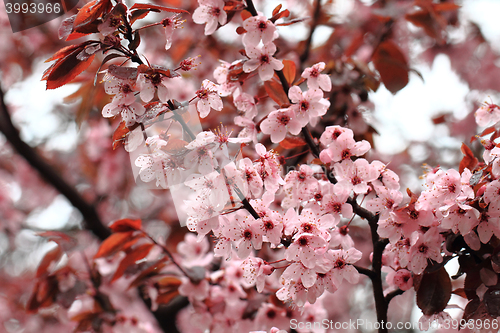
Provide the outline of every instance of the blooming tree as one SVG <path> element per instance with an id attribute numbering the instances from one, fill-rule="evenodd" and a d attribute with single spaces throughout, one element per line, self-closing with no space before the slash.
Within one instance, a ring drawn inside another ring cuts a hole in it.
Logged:
<path id="1" fill-rule="evenodd" d="M 459 6 L 452 1 L 375 1 L 371 6 L 356 0 L 352 23 L 335 23 L 332 1 L 285 1 L 267 13 L 266 1 L 238 0 L 207 0 L 125 4 L 121 1 L 92 0 L 62 22 L 57 35 L 68 43 L 53 54 L 42 78 L 50 90 L 79 81 L 80 87 L 69 99 L 83 98 L 76 117 L 88 119 L 88 130 L 80 152 L 90 186 L 73 189 L 18 137 L 2 97 L 2 131 L 10 143 L 83 214 L 82 230 L 38 232 L 52 244 L 39 262 L 32 291 L 23 305 L 28 315 L 55 318 L 62 332 L 70 326 L 76 331 L 117 332 L 274 332 L 327 332 L 329 327 L 291 326 L 292 322 L 310 323 L 351 318 L 345 301 L 358 285 L 370 285 L 373 295 L 374 322 L 402 321 L 387 312 L 392 303 L 414 291 L 422 316 L 419 323 L 426 329 L 432 321 L 447 322 L 452 293 L 461 299 L 461 320 L 481 319 L 483 331 L 492 328 L 499 313 L 500 165 L 499 131 L 500 107 L 491 101 L 476 107 L 469 117 L 460 156 L 440 167 L 428 161 L 419 193 L 403 187 L 402 167 L 377 153 L 373 138 L 376 128 L 365 117 L 373 107 L 368 97 L 382 85 L 395 94 L 407 85 L 412 70 L 409 55 L 411 37 L 433 41 L 423 56 L 432 60 L 438 52 L 447 52 L 473 89 L 496 89 L 492 84 L 475 82 L 470 69 L 461 66 L 466 48 L 480 43 L 485 57 L 493 57 L 491 48 L 470 31 L 467 42 L 455 42 L 448 34 L 460 24 L 457 14 Z M 281 36 L 281 31 L 308 23 L 310 35 L 306 41 L 292 42 Z M 334 28 L 325 43 L 314 47 L 311 40 L 318 26 Z M 15 223 L 24 217 L 7 207 L 3 217 L 10 222 L 4 230 L 17 231 Z M 499 68 L 481 68 L 485 76 L 495 76 Z M 450 278 L 449 263 L 457 262 L 458 271 Z M 472 118 L 482 128 L 480 133 L 470 126 Z M 134 173 L 125 171 L 129 157 Z M 435 123 L 447 123 L 445 116 L 435 119 Z M 381 325 L 378 332 L 387 332 L 390 327 Z"/>

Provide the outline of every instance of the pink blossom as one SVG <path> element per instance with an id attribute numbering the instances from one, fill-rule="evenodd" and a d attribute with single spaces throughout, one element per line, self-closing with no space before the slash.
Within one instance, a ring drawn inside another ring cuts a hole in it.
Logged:
<path id="1" fill-rule="evenodd" d="M 316 250 L 325 250 L 327 243 L 324 238 L 313 234 L 307 233 L 301 233 L 303 234 L 298 234 L 293 238 L 293 242 L 288 248 L 285 252 L 285 258 L 290 261 L 296 260 L 300 260 L 304 266 L 308 268 L 312 268 L 316 266 L 318 259 L 318 255 Z"/>
<path id="2" fill-rule="evenodd" d="M 440 207 L 439 209 L 443 215 L 443 219 L 441 221 L 441 228 L 451 229 L 455 233 L 459 232 L 463 235 L 468 234 L 479 222 L 478 217 L 479 219 L 480 214 L 478 210 L 468 205 L 459 203 L 455 203 Z"/>
<path id="3" fill-rule="evenodd" d="M 326 260 L 333 263 L 333 267 L 331 271 L 334 280 L 337 287 L 342 281 L 344 279 L 353 284 L 357 283 L 359 279 L 359 272 L 351 265 L 353 264 L 361 259 L 362 253 L 358 250 L 354 248 L 351 248 L 347 250 L 342 249 L 338 250 L 328 250 L 325 256 Z"/>
<path id="4" fill-rule="evenodd" d="M 206 174 L 211 173 L 218 164 L 217 160 L 214 156 L 215 150 L 217 149 L 217 145 L 215 142 L 215 134 L 209 131 L 197 133 L 196 139 L 189 143 L 186 148 L 190 150 L 184 157 L 184 164 L 188 170 L 196 166 L 198 170 L 201 174 Z"/>
<path id="5" fill-rule="evenodd" d="M 138 76 L 137 84 L 140 91 L 140 97 L 143 102 L 148 102 L 152 100 L 154 96 L 156 89 L 158 92 L 158 97 L 162 103 L 166 103 L 169 99 L 169 93 L 167 88 L 165 84 L 168 80 L 168 78 L 162 75 L 157 72 L 154 72 L 151 74 L 140 73 Z"/>
<path id="6" fill-rule="evenodd" d="M 307 125 L 311 119 L 322 116 L 326 113 L 330 105 L 329 101 L 323 98 L 323 92 L 318 89 L 310 89 L 303 93 L 298 86 L 292 86 L 289 90 L 288 95 L 293 104 L 290 109 L 294 111 L 296 116 L 302 127 Z"/>
<path id="7" fill-rule="evenodd" d="M 254 98 L 254 97 L 249 94 L 243 92 L 239 93 L 240 92 L 236 93 L 235 92 L 234 100 L 233 98 L 234 103 L 238 110 L 245 112 L 245 117 L 251 119 L 253 119 L 258 113 L 256 102 Z"/>
<path id="8" fill-rule="evenodd" d="M 230 215 L 231 220 L 226 216 L 221 216 L 225 221 L 225 227 L 221 234 L 233 241 L 239 258 L 244 259 L 251 253 L 252 247 L 258 250 L 262 245 L 262 234 L 255 219 L 251 216 L 240 212 Z"/>
<path id="9" fill-rule="evenodd" d="M 262 44 L 267 44 L 271 42 L 278 37 L 278 33 L 276 27 L 273 23 L 260 13 L 259 15 L 250 17 L 246 19 L 243 23 L 243 27 L 246 31 L 242 39 L 243 44 L 247 47 L 251 46 L 256 47 L 262 39 Z"/>
<path id="10" fill-rule="evenodd" d="M 361 156 L 365 154 L 371 147 L 370 143 L 365 140 L 359 142 L 355 142 L 348 132 L 344 132 L 337 139 L 329 145 L 327 149 L 321 151 L 320 156 L 321 161 L 325 163 L 337 162 L 349 159 L 353 156 Z"/>
<path id="11" fill-rule="evenodd" d="M 337 125 L 333 126 L 330 126 L 326 127 L 320 138 L 320 142 L 324 145 L 327 146 L 329 145 L 338 139 L 342 134 L 346 133 L 346 135 L 341 139 L 345 140 L 349 140 L 349 139 L 354 141 L 354 134 L 351 129 L 342 127 Z"/>
<path id="12" fill-rule="evenodd" d="M 122 118 L 125 122 L 126 126 L 130 126 L 136 123 L 137 117 L 143 115 L 145 111 L 145 109 L 143 105 L 135 101 L 129 104 L 117 102 L 116 103 L 114 99 L 111 103 L 107 104 L 103 107 L 102 114 L 104 118 L 110 118 L 120 114 Z"/>
<path id="13" fill-rule="evenodd" d="M 244 72 L 249 73 L 259 68 L 258 74 L 262 81 L 266 81 L 271 79 L 274 75 L 274 70 L 281 70 L 284 66 L 282 62 L 274 58 L 273 56 L 276 51 L 276 46 L 272 43 L 265 44 L 261 47 L 257 47 L 249 46 L 246 49 L 246 53 L 249 58 L 243 65 Z"/>
<path id="14" fill-rule="evenodd" d="M 180 19 L 180 14 L 176 14 L 172 16 L 167 18 L 166 18 L 161 21 L 162 26 L 163 25 L 165 32 L 166 42 L 165 46 L 165 50 L 169 50 L 171 48 L 172 44 L 174 30 L 180 27 L 184 21 Z"/>
<path id="15" fill-rule="evenodd" d="M 385 219 L 389 217 L 389 213 L 395 209 L 401 202 L 403 198 L 402 193 L 396 190 L 387 190 L 383 187 L 380 187 L 376 198 L 367 201 L 366 206 L 367 209 L 373 212 L 380 212 L 380 219 Z"/>
<path id="16" fill-rule="evenodd" d="M 259 173 L 266 189 L 274 193 L 278 190 L 279 186 L 284 184 L 284 181 L 281 177 L 281 166 L 278 160 L 277 155 L 274 151 L 267 151 L 264 145 L 260 143 L 255 145 L 255 149 L 260 157 L 256 166 Z"/>
<path id="17" fill-rule="evenodd" d="M 380 176 L 376 180 L 372 181 L 372 185 L 377 193 L 383 188 L 390 190 L 399 190 L 400 186 L 399 181 L 399 176 L 393 171 L 387 168 L 386 164 L 385 164 L 380 161 L 376 160 L 371 162 L 371 166 L 376 169 Z"/>
<path id="18" fill-rule="evenodd" d="M 260 329 L 266 329 L 269 327 L 285 327 L 289 326 L 290 320 L 287 316 L 287 312 L 285 308 L 277 306 L 271 303 L 264 302 L 260 306 L 255 317 L 256 327 Z M 275 330 L 271 329 L 270 333 L 281 333 L 278 329 Z M 283 331 L 282 333 L 286 333 L 288 331 Z M 263 331 L 266 333 L 268 331 Z"/>
<path id="19" fill-rule="evenodd" d="M 285 182 L 284 189 L 287 194 L 294 202 L 307 201 L 311 199 L 313 194 L 318 188 L 318 182 L 314 175 L 314 170 L 310 167 L 306 165 L 301 165 L 298 171 L 293 170 L 288 173 L 285 178 Z"/>
<path id="20" fill-rule="evenodd" d="M 271 141 L 274 143 L 278 143 L 285 139 L 287 131 L 294 135 L 298 135 L 301 131 L 302 127 L 299 120 L 295 117 L 295 113 L 290 109 L 282 109 L 271 112 L 265 120 L 261 123 L 260 127 L 263 133 L 266 134 L 271 135 Z"/>
<path id="21" fill-rule="evenodd" d="M 389 241 L 393 244 L 401 239 L 404 234 L 403 229 L 404 224 L 399 221 L 393 213 L 390 213 L 386 219 L 379 219 L 378 223 L 378 227 L 377 231 L 380 237 L 389 239 Z M 415 230 L 411 229 L 411 231 L 408 236 Z"/>
<path id="22" fill-rule="evenodd" d="M 326 271 L 323 271 L 320 266 L 317 265 L 313 268 L 307 268 L 301 263 L 296 262 L 289 265 L 282 274 L 281 278 L 288 280 L 300 281 L 305 288 L 309 288 L 313 286 L 316 282 L 318 273 L 317 269 L 319 269 L 321 273 L 326 273 Z"/>
<path id="23" fill-rule="evenodd" d="M 325 74 L 320 74 L 325 68 L 325 62 L 320 62 L 305 69 L 301 76 L 307 80 L 307 85 L 309 89 L 321 89 L 328 92 L 332 89 L 332 83 L 329 76 Z"/>
<path id="24" fill-rule="evenodd" d="M 242 60 L 235 61 L 231 64 L 223 60 L 219 60 L 221 64 L 214 70 L 213 75 L 219 85 L 218 89 L 219 95 L 224 97 L 232 94 L 236 94 L 241 91 L 240 86 L 241 88 L 240 82 L 236 80 L 232 80 L 228 78 L 231 68 L 237 66 L 241 67 Z"/>
<path id="25" fill-rule="evenodd" d="M 379 175 L 376 169 L 369 165 L 367 160 L 360 158 L 354 161 L 348 159 L 334 165 L 334 169 L 335 175 L 339 183 L 354 191 L 357 194 L 363 194 L 368 192 L 370 188 L 368 183 L 378 178 Z"/>
<path id="26" fill-rule="evenodd" d="M 196 8 L 193 14 L 193 21 L 198 24 L 202 24 L 206 23 L 205 30 L 205 35 L 210 35 L 214 33 L 220 23 L 222 25 L 226 24 L 227 19 L 227 15 L 223 8 L 224 8 L 224 0 L 198 0 L 200 7 Z"/>
<path id="27" fill-rule="evenodd" d="M 254 197 L 258 197 L 262 194 L 263 190 L 263 182 L 259 174 L 252 161 L 248 158 L 242 158 L 238 163 L 238 168 L 241 173 L 245 183 L 244 187 L 248 189 L 248 193 Z"/>
<path id="28" fill-rule="evenodd" d="M 255 285 L 259 293 L 263 291 L 265 284 L 266 275 L 267 277 L 274 271 L 273 267 L 265 263 L 261 258 L 257 257 L 248 257 L 243 261 L 241 265 L 244 272 L 243 276 L 248 284 L 251 286 Z"/>
<path id="29" fill-rule="evenodd" d="M 404 291 L 408 290 L 413 287 L 413 278 L 411 272 L 405 269 L 400 269 L 394 274 L 393 279 L 393 281 L 396 286 L 400 289 Z"/>
<path id="30" fill-rule="evenodd" d="M 213 258 L 213 254 L 207 253 L 210 249 L 210 245 L 207 238 L 203 238 L 200 242 L 197 241 L 197 237 L 191 233 L 187 233 L 184 238 L 184 241 L 178 243 L 177 247 L 177 251 L 182 257 L 182 263 L 184 267 L 205 266 L 209 264 Z"/>
<path id="31" fill-rule="evenodd" d="M 242 116 L 238 116 L 234 118 L 234 124 L 240 126 L 244 128 L 239 132 L 238 137 L 239 138 L 247 138 L 252 142 L 256 144 L 258 142 L 257 137 L 258 132 L 257 129 L 255 122 L 248 118 Z"/>
<path id="32" fill-rule="evenodd" d="M 199 99 L 196 105 L 201 118 L 205 118 L 209 113 L 211 108 L 217 111 L 221 111 L 223 108 L 223 103 L 218 93 L 218 89 L 217 85 L 209 80 L 205 79 L 202 83 L 202 88 L 195 93 Z"/>
<path id="33" fill-rule="evenodd" d="M 349 229 L 347 225 L 343 225 L 345 226 L 337 227 L 333 228 L 330 233 L 331 234 L 331 238 L 329 243 L 329 247 L 332 248 L 337 248 L 348 249 L 352 247 L 354 247 L 354 242 L 350 235 L 349 234 Z"/>
<path id="34" fill-rule="evenodd" d="M 335 223 L 337 225 L 340 220 L 340 213 L 345 218 L 350 218 L 353 213 L 352 206 L 346 202 L 351 192 L 349 188 L 341 184 L 338 183 L 334 185 L 334 189 L 332 193 L 329 193 L 323 196 L 321 203 L 321 208 L 324 213 L 329 213 L 333 215 Z"/>
<path id="35" fill-rule="evenodd" d="M 205 279 L 201 280 L 200 282 L 196 284 L 192 282 L 186 277 L 182 276 L 181 279 L 182 283 L 178 290 L 181 295 L 186 296 L 194 301 L 194 300 L 201 301 L 205 300 L 209 295 L 209 289 L 210 287 L 208 281 Z"/>
<path id="36" fill-rule="evenodd" d="M 444 258 L 441 255 L 441 249 L 442 237 L 439 233 L 438 229 L 434 227 L 429 229 L 424 235 L 416 231 L 412 236 L 412 245 L 410 251 L 410 256 L 409 269 L 416 274 L 421 274 L 428 265 L 428 259 L 431 259 L 440 264 Z"/>
<path id="37" fill-rule="evenodd" d="M 500 108 L 497 104 L 489 103 L 486 102 L 476 110 L 475 115 L 476 123 L 480 126 L 486 126 L 493 122 L 493 123 L 497 123 L 500 119 Z"/>

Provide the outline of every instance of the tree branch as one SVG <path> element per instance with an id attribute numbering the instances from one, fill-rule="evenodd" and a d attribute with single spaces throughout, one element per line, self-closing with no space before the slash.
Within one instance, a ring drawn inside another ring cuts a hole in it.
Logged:
<path id="1" fill-rule="evenodd" d="M 111 234 L 110 230 L 103 224 L 96 211 L 94 206 L 86 202 L 75 189 L 66 182 L 36 151 L 22 140 L 19 135 L 18 131 L 12 123 L 4 98 L 4 93 L 0 88 L 0 130 L 5 136 L 7 140 L 20 155 L 50 184 L 63 195 L 64 195 L 73 206 L 81 212 L 87 228 L 95 234 L 99 239 L 104 240 Z"/>

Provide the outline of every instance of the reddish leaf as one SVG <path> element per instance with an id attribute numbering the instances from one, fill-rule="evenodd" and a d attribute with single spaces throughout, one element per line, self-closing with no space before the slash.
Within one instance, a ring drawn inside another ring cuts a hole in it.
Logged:
<path id="1" fill-rule="evenodd" d="M 466 294 L 464 290 L 464 288 L 458 288 L 454 290 L 453 289 L 452 293 L 457 295 L 466 299 L 467 298 Z"/>
<path id="2" fill-rule="evenodd" d="M 41 261 L 39 265 L 36 273 L 36 277 L 39 278 L 44 275 L 48 274 L 47 270 L 52 262 L 57 262 L 62 257 L 63 253 L 63 252 L 60 246 L 56 246 L 55 248 L 47 252 Z"/>
<path id="3" fill-rule="evenodd" d="M 74 30 L 78 31 L 88 25 L 91 24 L 104 13 L 108 11 L 111 6 L 110 0 L 94 0 L 89 2 L 79 10 L 74 21 Z"/>
<path id="4" fill-rule="evenodd" d="M 408 84 L 409 78 L 408 72 L 409 70 L 406 59 L 404 55 L 396 44 L 390 39 L 379 44 L 374 53 L 372 60 L 375 67 L 380 74 L 382 81 L 388 90 L 394 94 L 403 88 Z"/>
<path id="5" fill-rule="evenodd" d="M 125 138 L 129 135 L 130 131 L 130 130 L 126 125 L 125 121 L 122 121 L 119 125 L 118 127 L 113 134 L 112 138 L 113 142 L 113 150 L 117 148 L 119 144 L 124 142 Z"/>
<path id="6" fill-rule="evenodd" d="M 288 97 L 284 91 L 283 86 L 278 82 L 274 80 L 268 80 L 270 81 L 265 81 L 264 86 L 265 89 L 269 97 L 271 98 L 281 107 L 290 103 Z"/>
<path id="7" fill-rule="evenodd" d="M 158 12 L 163 11 L 175 13 L 184 13 L 189 14 L 189 12 L 185 10 L 181 9 L 166 7 L 157 5 L 149 4 L 143 4 L 135 3 L 129 10 L 140 9 L 138 10 L 145 9 Z"/>
<path id="8" fill-rule="evenodd" d="M 141 10 L 137 10 L 131 11 L 130 25 L 131 24 L 132 24 L 136 21 L 145 17 L 150 13 L 150 10 L 144 9 L 139 9 Z"/>
<path id="9" fill-rule="evenodd" d="M 122 219 L 114 222 L 109 226 L 112 231 L 115 232 L 123 232 L 141 230 L 142 224 L 141 220 L 140 219 L 136 220 L 126 219 Z"/>
<path id="10" fill-rule="evenodd" d="M 463 143 L 461 147 L 461 152 L 465 155 L 461 161 L 459 165 L 459 172 L 462 173 L 465 168 L 467 168 L 472 171 L 477 164 L 478 164 L 478 160 L 473 154 L 469 147 L 464 143 Z"/>
<path id="11" fill-rule="evenodd" d="M 241 15 L 242 20 L 244 21 L 249 18 L 253 16 L 252 15 L 249 11 L 245 10 L 242 10 L 240 15 Z"/>
<path id="12" fill-rule="evenodd" d="M 139 286 L 139 285 L 143 283 L 143 281 L 153 276 L 158 274 L 161 269 L 166 266 L 165 262 L 167 259 L 165 256 L 164 259 L 159 260 L 159 261 L 143 271 L 131 282 L 128 288 L 128 289 Z"/>
<path id="13" fill-rule="evenodd" d="M 280 4 L 274 8 L 272 12 L 272 14 L 273 16 L 277 14 L 278 14 L 282 7 L 282 4 Z"/>
<path id="14" fill-rule="evenodd" d="M 273 23 L 279 19 L 287 17 L 291 16 L 290 15 L 290 11 L 287 9 L 277 14 L 272 16 L 270 20 L 270 21 L 274 22 Z M 308 18 L 304 18 L 304 20 L 306 19 Z M 282 24 L 278 24 L 276 25 L 280 25 Z"/>
<path id="15" fill-rule="evenodd" d="M 180 286 L 182 282 L 178 277 L 172 276 L 166 276 L 157 281 L 158 286 L 161 288 L 166 288 L 170 289 L 172 288 L 176 288 Z"/>
<path id="16" fill-rule="evenodd" d="M 39 232 L 38 235 L 39 236 L 47 238 L 47 239 L 56 243 L 64 250 L 68 250 L 74 245 L 77 243 L 75 239 L 74 238 L 69 236 L 65 233 L 57 231 L 47 231 L 43 232 Z"/>
<path id="17" fill-rule="evenodd" d="M 170 301 L 179 295 L 179 294 L 178 290 L 173 290 L 165 293 L 159 294 L 156 299 L 156 303 L 159 304 L 166 304 L 170 303 Z"/>
<path id="18" fill-rule="evenodd" d="M 137 68 L 129 67 L 119 66 L 112 64 L 108 66 L 108 73 L 119 79 L 124 80 L 130 80 L 135 82 L 137 78 L 138 73 L 138 69 Z"/>
<path id="19" fill-rule="evenodd" d="M 148 255 L 154 245 L 150 243 L 148 244 L 144 244 L 136 248 L 131 252 L 126 255 L 122 260 L 116 270 L 111 280 L 111 283 L 115 281 L 121 277 L 130 266 L 134 265 L 138 260 L 142 259 Z"/>
<path id="20" fill-rule="evenodd" d="M 283 73 L 289 85 L 293 85 L 292 84 L 295 78 L 296 72 L 296 67 L 294 62 L 290 60 L 286 59 L 282 61 L 284 66 L 283 69 Z"/>
<path id="21" fill-rule="evenodd" d="M 420 282 L 417 292 L 417 305 L 422 310 L 423 314 L 429 316 L 443 311 L 446 307 L 451 296 L 451 279 L 443 266 L 438 270 L 431 273 L 424 273 Z"/>
<path id="22" fill-rule="evenodd" d="M 63 48 L 56 52 L 53 56 L 46 60 L 45 61 L 46 63 L 55 60 L 63 58 L 73 53 L 77 50 L 79 52 L 87 45 L 93 42 L 92 41 L 87 41 L 80 44 L 73 45 L 67 46 Z"/>
<path id="23" fill-rule="evenodd" d="M 237 34 L 241 35 L 247 32 L 242 26 L 238 26 L 236 30 Z"/>
<path id="24" fill-rule="evenodd" d="M 303 139 L 299 137 L 295 137 L 287 136 L 286 138 L 279 143 L 279 145 L 285 149 L 291 149 L 302 146 L 306 145 L 306 143 Z"/>
<path id="25" fill-rule="evenodd" d="M 118 232 L 112 234 L 102 242 L 97 252 L 94 257 L 95 258 L 105 257 L 113 255 L 122 249 L 123 245 L 127 242 L 124 242 L 129 239 L 132 235 L 134 231 L 130 231 L 126 232 Z"/>
<path id="26" fill-rule="evenodd" d="M 58 279 L 54 276 L 48 276 L 48 277 L 38 280 L 35 285 L 32 293 L 27 303 L 26 308 L 27 313 L 35 313 L 39 308 L 46 307 L 52 305 L 56 297 L 58 290 Z"/>
<path id="27" fill-rule="evenodd" d="M 54 55 L 50 60 L 57 59 L 57 61 L 46 70 L 43 75 L 42 79 L 47 81 L 46 89 L 54 89 L 64 85 L 74 79 L 78 75 L 90 66 L 96 54 L 91 55 L 86 59 L 82 61 L 78 59 L 79 54 L 81 53 L 90 42 L 85 42 L 78 45 L 68 54 L 66 53 L 71 50 L 65 48 Z"/>
<path id="28" fill-rule="evenodd" d="M 445 123 L 446 121 L 446 116 L 444 113 L 443 115 L 437 116 L 433 118 L 432 119 L 433 124 L 437 125 L 438 124 Z"/>

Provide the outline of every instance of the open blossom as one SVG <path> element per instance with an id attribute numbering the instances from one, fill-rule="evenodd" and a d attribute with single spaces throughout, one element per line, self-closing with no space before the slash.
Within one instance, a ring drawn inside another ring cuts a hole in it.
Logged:
<path id="1" fill-rule="evenodd" d="M 368 183 L 378 178 L 379 175 L 376 169 L 369 165 L 367 160 L 360 158 L 354 161 L 348 159 L 334 165 L 335 175 L 340 184 L 342 184 L 352 190 L 357 194 L 367 193 L 370 188 Z"/>
<path id="2" fill-rule="evenodd" d="M 338 136 L 336 140 L 331 143 L 328 148 L 321 151 L 320 156 L 321 161 L 325 163 L 337 162 L 349 159 L 353 156 L 362 156 L 372 147 L 368 141 L 364 140 L 356 142 L 351 135 L 352 132 L 346 131 Z"/>
<path id="3" fill-rule="evenodd" d="M 259 15 L 250 17 L 246 19 L 243 23 L 243 27 L 246 31 L 242 39 L 243 43 L 246 47 L 251 46 L 257 46 L 262 39 L 263 44 L 267 44 L 274 40 L 274 39 L 278 38 L 278 33 L 276 27 L 273 23 L 260 13 Z"/>
<path id="4" fill-rule="evenodd" d="M 243 276 L 248 284 L 251 286 L 256 285 L 257 290 L 259 293 L 263 291 L 265 283 L 266 276 L 270 275 L 275 269 L 271 266 L 264 262 L 264 260 L 259 257 L 248 257 L 241 264 L 243 268 L 244 272 Z"/>
<path id="5" fill-rule="evenodd" d="M 140 73 L 138 76 L 137 84 L 140 91 L 140 97 L 143 102 L 148 102 L 152 100 L 154 96 L 156 89 L 158 92 L 158 97 L 162 103 L 166 103 L 169 98 L 169 93 L 167 88 L 165 84 L 168 80 L 168 77 L 162 75 L 158 72 L 154 71 L 151 73 Z"/>
<path id="6" fill-rule="evenodd" d="M 441 255 L 441 248 L 442 238 L 437 228 L 430 228 L 424 235 L 416 231 L 412 236 L 412 245 L 410 251 L 410 261 L 408 267 L 416 274 L 421 274 L 427 266 L 429 258 L 441 264 L 443 258 Z"/>
<path id="7" fill-rule="evenodd" d="M 202 83 L 202 88 L 195 93 L 199 99 L 196 105 L 201 118 L 205 118 L 209 113 L 211 108 L 217 111 L 221 111 L 223 108 L 223 103 L 221 98 L 218 93 L 218 89 L 217 85 L 209 80 L 205 79 Z"/>
<path id="8" fill-rule="evenodd" d="M 302 128 L 302 126 L 297 118 L 296 120 L 295 113 L 290 109 L 281 109 L 271 112 L 265 120 L 261 123 L 260 127 L 263 133 L 271 135 L 271 141 L 274 143 L 278 143 L 285 139 L 287 131 L 294 135 L 298 135 Z"/>
<path id="9" fill-rule="evenodd" d="M 359 273 L 352 265 L 361 259 L 362 255 L 361 251 L 354 248 L 351 248 L 347 250 L 339 249 L 341 250 L 330 250 L 325 254 L 326 260 L 333 263 L 333 267 L 331 271 L 334 280 L 337 287 L 345 278 L 349 283 L 353 284 L 357 283 L 359 279 Z"/>
<path id="10" fill-rule="evenodd" d="M 193 14 L 193 21 L 198 24 L 202 24 L 206 23 L 205 30 L 205 35 L 210 35 L 214 33 L 217 28 L 219 23 L 223 26 L 227 21 L 227 15 L 223 8 L 224 8 L 224 0 L 198 0 L 200 7 L 196 8 Z"/>
<path id="11" fill-rule="evenodd" d="M 165 46 L 165 50 L 169 50 L 171 48 L 172 44 L 173 34 L 175 29 L 180 27 L 184 21 L 179 19 L 180 18 L 180 14 L 176 14 L 172 16 L 164 19 L 161 22 L 165 30 L 166 42 Z"/>
<path id="12" fill-rule="evenodd" d="M 265 44 L 261 47 L 248 46 L 246 49 L 246 53 L 249 58 L 244 64 L 243 67 L 244 72 L 248 73 L 253 71 L 257 69 L 260 77 L 262 81 L 270 80 L 273 76 L 275 70 L 281 70 L 284 66 L 282 62 L 274 58 L 273 56 L 276 51 L 276 47 L 274 43 L 270 42 L 271 43 Z"/>
<path id="13" fill-rule="evenodd" d="M 225 216 L 220 216 L 224 221 L 225 227 L 222 233 L 225 237 L 233 241 L 239 258 L 244 259 L 250 255 L 252 247 L 258 250 L 261 248 L 263 239 L 258 223 L 251 215 L 245 215 L 239 212 L 231 216 L 231 220 Z"/>
<path id="14" fill-rule="evenodd" d="M 325 74 L 320 74 L 325 68 L 325 62 L 320 62 L 310 67 L 305 69 L 301 76 L 307 80 L 307 85 L 309 89 L 321 89 L 324 91 L 330 91 L 332 87 L 332 83 L 329 76 Z"/>
<path id="15" fill-rule="evenodd" d="M 476 110 L 475 115 L 476 123 L 480 126 L 486 126 L 493 122 L 494 123 L 500 121 L 500 108 L 498 105 L 491 103 L 484 103 L 483 105 Z"/>
<path id="16" fill-rule="evenodd" d="M 313 118 L 323 116 L 327 111 L 331 103 L 323 97 L 323 92 L 318 89 L 310 89 L 303 93 L 298 86 L 294 86 L 289 89 L 288 95 L 293 104 L 290 108 L 295 112 L 296 117 L 302 126 L 307 125 Z"/>
<path id="17" fill-rule="evenodd" d="M 326 250 L 327 242 L 324 238 L 310 233 L 303 233 L 294 235 L 294 241 L 288 248 L 285 253 L 285 258 L 290 261 L 299 260 L 305 267 L 310 268 L 315 267 L 318 262 L 319 255 L 320 252 L 324 252 Z"/>
<path id="18" fill-rule="evenodd" d="M 103 117 L 110 118 L 115 116 L 121 114 L 122 118 L 125 122 L 126 126 L 130 126 L 136 123 L 137 117 L 143 115 L 145 111 L 145 109 L 143 105 L 135 101 L 128 103 L 115 99 L 110 103 L 106 104 L 103 108 L 102 113 Z"/>

